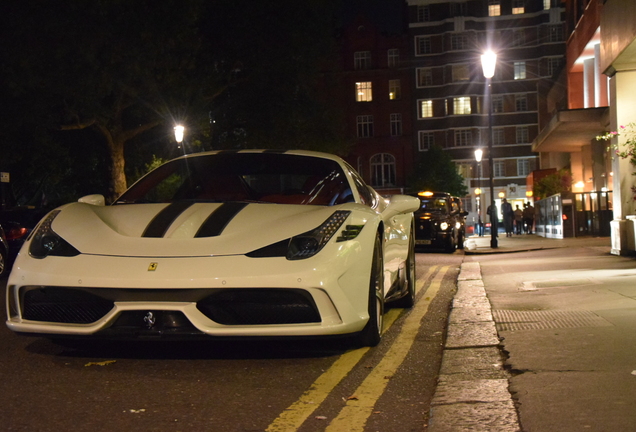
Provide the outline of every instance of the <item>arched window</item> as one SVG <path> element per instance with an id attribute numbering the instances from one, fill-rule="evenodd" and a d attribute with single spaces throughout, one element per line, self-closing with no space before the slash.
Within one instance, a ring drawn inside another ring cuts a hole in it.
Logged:
<path id="1" fill-rule="evenodd" d="M 395 186 L 396 182 L 396 164 L 394 155 L 384 153 L 374 155 L 371 159 L 371 166 L 372 186 L 377 187 L 386 187 Z"/>

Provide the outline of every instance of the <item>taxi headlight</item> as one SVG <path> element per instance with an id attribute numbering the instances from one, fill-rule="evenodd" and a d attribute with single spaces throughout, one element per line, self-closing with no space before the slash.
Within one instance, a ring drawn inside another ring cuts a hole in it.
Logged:
<path id="1" fill-rule="evenodd" d="M 449 224 L 447 222 L 444 222 L 440 223 L 440 226 L 441 230 L 445 231 L 449 228 Z"/>

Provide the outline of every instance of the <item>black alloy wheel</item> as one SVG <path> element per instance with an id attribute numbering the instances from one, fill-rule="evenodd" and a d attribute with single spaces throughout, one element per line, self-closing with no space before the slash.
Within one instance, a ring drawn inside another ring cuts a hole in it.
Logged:
<path id="1" fill-rule="evenodd" d="M 415 302 L 415 286 L 416 276 L 415 269 L 416 265 L 415 260 L 415 241 L 414 237 L 415 229 L 413 222 L 411 226 L 411 231 L 409 239 L 408 254 L 406 261 L 406 271 L 405 286 L 404 288 L 406 292 L 405 296 L 393 302 L 392 301 L 392 306 L 400 308 L 411 308 Z"/>
<path id="2" fill-rule="evenodd" d="M 371 269 L 370 282 L 368 301 L 369 320 L 358 336 L 358 341 L 361 346 L 367 346 L 372 347 L 378 345 L 381 339 L 383 326 L 384 298 L 383 288 L 384 282 L 384 272 L 382 243 L 379 232 L 376 236 L 373 253 Z"/>

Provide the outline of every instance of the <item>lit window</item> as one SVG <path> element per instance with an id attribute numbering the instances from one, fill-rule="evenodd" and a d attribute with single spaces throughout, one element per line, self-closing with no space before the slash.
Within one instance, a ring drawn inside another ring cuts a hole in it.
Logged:
<path id="1" fill-rule="evenodd" d="M 382 153 L 384 154 L 378 154 L 372 157 L 371 160 L 372 186 L 377 187 L 388 187 L 396 185 L 395 177 L 396 179 L 395 171 L 395 157 L 390 154 Z"/>
<path id="2" fill-rule="evenodd" d="M 516 143 L 518 144 L 522 144 L 529 143 L 529 134 L 528 127 L 526 126 L 519 126 L 517 127 L 516 128 Z"/>
<path id="3" fill-rule="evenodd" d="M 425 151 L 430 149 L 434 144 L 434 134 L 431 132 L 419 131 L 418 134 L 418 150 L 421 151 Z"/>
<path id="4" fill-rule="evenodd" d="M 389 49 L 387 54 L 388 56 L 388 66 L 390 67 L 394 67 L 398 66 L 399 62 L 399 49 Z"/>
<path id="5" fill-rule="evenodd" d="M 462 115 L 471 114 L 471 97 L 454 97 L 453 100 L 453 110 L 454 114 L 458 115 Z"/>
<path id="6" fill-rule="evenodd" d="M 390 120 L 391 136 L 401 136 L 402 134 L 402 114 L 400 113 L 392 113 L 394 114 L 390 114 Z"/>
<path id="7" fill-rule="evenodd" d="M 396 100 L 401 99 L 401 84 L 399 79 L 397 80 L 389 80 L 389 99 L 392 100 Z"/>
<path id="8" fill-rule="evenodd" d="M 515 95 L 515 110 L 518 111 L 527 111 L 528 109 L 527 96 L 524 94 L 519 94 Z"/>
<path id="9" fill-rule="evenodd" d="M 421 101 L 420 102 L 420 118 L 434 117 L 433 116 L 433 101 L 431 100 L 423 100 Z"/>
<path id="10" fill-rule="evenodd" d="M 517 80 L 522 79 L 526 79 L 526 63 L 524 62 L 514 62 L 514 79 Z"/>
<path id="11" fill-rule="evenodd" d="M 360 51 L 354 53 L 354 69 L 358 70 L 369 69 L 371 68 L 371 51 Z"/>
<path id="12" fill-rule="evenodd" d="M 356 82 L 356 102 L 368 102 L 372 101 L 372 82 Z"/>
<path id="13" fill-rule="evenodd" d="M 454 134 L 455 138 L 455 146 L 468 146 L 472 145 L 472 134 L 470 129 L 456 129 Z"/>
<path id="14" fill-rule="evenodd" d="M 501 15 L 501 11 L 500 0 L 488 0 L 488 15 L 491 16 L 499 16 Z"/>
<path id="15" fill-rule="evenodd" d="M 433 85 L 433 82 L 432 69 L 428 68 L 418 68 L 417 71 L 417 79 L 418 87 L 422 87 L 429 86 Z"/>
<path id="16" fill-rule="evenodd" d="M 367 138 L 373 136 L 373 115 L 362 115 L 357 117 L 357 136 L 360 138 Z"/>
<path id="17" fill-rule="evenodd" d="M 525 9 L 524 0 L 513 0 L 513 4 L 512 11 L 513 14 L 521 14 L 525 13 Z"/>
<path id="18" fill-rule="evenodd" d="M 432 53 L 431 41 L 431 37 L 416 37 L 416 50 L 417 55 L 429 54 Z"/>
<path id="19" fill-rule="evenodd" d="M 453 65 L 452 68 L 452 78 L 453 82 L 468 81 L 470 78 L 470 74 L 468 65 L 464 64 L 460 64 L 462 65 Z"/>

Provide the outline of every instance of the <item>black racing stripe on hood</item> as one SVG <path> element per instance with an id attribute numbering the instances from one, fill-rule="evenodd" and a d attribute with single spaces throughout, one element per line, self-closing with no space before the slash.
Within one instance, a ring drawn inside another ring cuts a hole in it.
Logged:
<path id="1" fill-rule="evenodd" d="M 194 203 L 190 201 L 178 201 L 172 203 L 159 212 L 148 225 L 141 237 L 162 238 L 167 231 L 177 217 Z"/>
<path id="2" fill-rule="evenodd" d="M 200 227 L 195 236 L 195 238 L 202 237 L 211 237 L 220 235 L 225 228 L 240 211 L 248 205 L 247 203 L 233 202 L 229 202 L 223 204 L 210 214 Z"/>

